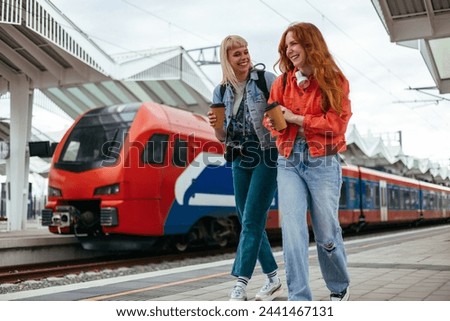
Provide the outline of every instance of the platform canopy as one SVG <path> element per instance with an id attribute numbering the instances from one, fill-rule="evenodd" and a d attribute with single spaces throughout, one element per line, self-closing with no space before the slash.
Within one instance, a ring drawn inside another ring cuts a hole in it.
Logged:
<path id="1" fill-rule="evenodd" d="M 437 88 L 442 95 L 450 92 L 450 0 L 371 0 L 392 42 L 419 50 L 435 82 Z"/>
<path id="2" fill-rule="evenodd" d="M 9 185 L 7 205 L 8 227 L 11 231 L 23 228 L 26 220 L 27 195 L 23 191 L 28 189 L 28 176 L 33 167 L 29 155 L 27 144 L 35 137 L 32 133 L 32 113 L 37 91 L 41 93 L 73 119 L 94 107 L 138 101 L 152 101 L 205 114 L 212 95 L 213 85 L 200 68 L 182 47 L 172 47 L 128 54 L 112 57 L 105 52 L 53 4 L 46 0 L 0 0 L 0 96 L 10 96 L 10 114 L 9 127 L 3 127 L 0 155 L 10 155 L 2 157 L 6 175 L 6 180 Z"/>
<path id="3" fill-rule="evenodd" d="M 129 53 L 113 57 L 109 56 L 50 2 L 40 0 L 2 0 L 0 10 L 0 93 L 7 92 L 15 75 L 24 74 L 30 79 L 32 88 L 40 90 L 73 118 L 85 111 L 95 107 L 133 101 L 153 101 L 196 111 L 206 111 L 212 92 L 212 85 L 210 81 L 185 50 L 181 47 L 162 48 L 145 51 Z"/>
<path id="4" fill-rule="evenodd" d="M 178 46 L 123 53 L 112 56 L 106 53 L 66 16 L 48 0 L 0 0 L 0 93 L 2 100 L 10 99 L 10 92 L 16 85 L 18 77 L 24 77 L 27 88 L 33 91 L 32 103 L 53 113 L 60 113 L 73 119 L 93 108 L 110 105 L 142 101 L 152 101 L 199 113 L 206 113 L 212 96 L 213 84 L 183 47 Z M 32 141 L 41 139 L 46 128 L 38 128 L 31 122 L 31 132 L 26 139 Z M 10 142 L 10 127 L 7 120 L 3 120 L 0 140 Z M 5 175 L 5 161 L 0 159 L 0 174 Z M 33 172 L 33 163 L 42 161 L 31 158 L 30 166 Z"/>
<path id="5" fill-rule="evenodd" d="M 116 65 L 116 69 L 111 77 L 105 80 L 84 82 L 79 84 L 70 84 L 49 87 L 40 89 L 43 93 L 72 118 L 76 118 L 79 114 L 96 107 L 142 101 L 150 101 L 200 113 L 206 113 L 212 96 L 213 85 L 196 63 L 182 47 L 168 47 L 136 52 L 131 52 L 111 57 Z"/>

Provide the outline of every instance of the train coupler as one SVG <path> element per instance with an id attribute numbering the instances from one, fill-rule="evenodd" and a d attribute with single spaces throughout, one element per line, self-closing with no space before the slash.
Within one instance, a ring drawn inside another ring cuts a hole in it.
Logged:
<path id="1" fill-rule="evenodd" d="M 75 207 L 66 205 L 62 206 L 56 206 L 55 211 L 52 216 L 52 224 L 50 225 L 57 226 L 60 228 L 65 227 L 70 227 L 78 215 L 78 211 Z"/>

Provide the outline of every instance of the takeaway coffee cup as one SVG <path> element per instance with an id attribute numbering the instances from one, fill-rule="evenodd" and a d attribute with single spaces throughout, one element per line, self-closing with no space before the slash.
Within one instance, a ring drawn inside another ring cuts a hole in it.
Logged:
<path id="1" fill-rule="evenodd" d="M 210 109 L 216 116 L 217 121 L 216 122 L 214 126 L 215 129 L 219 129 L 224 127 L 225 111 L 225 105 L 222 103 L 215 103 L 217 104 L 212 104 L 210 105 Z"/>
<path id="2" fill-rule="evenodd" d="M 265 109 L 265 112 L 272 120 L 274 128 L 278 131 L 280 131 L 286 128 L 287 124 L 282 111 L 279 104 L 275 103 L 274 103 L 270 105 Z"/>

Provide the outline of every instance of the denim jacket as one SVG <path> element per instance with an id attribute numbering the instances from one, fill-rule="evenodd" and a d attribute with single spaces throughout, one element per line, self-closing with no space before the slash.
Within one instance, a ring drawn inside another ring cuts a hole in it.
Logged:
<path id="1" fill-rule="evenodd" d="M 261 149 L 265 149 L 275 147 L 275 140 L 271 135 L 268 130 L 264 127 L 262 123 L 267 102 L 264 94 L 257 86 L 256 81 L 258 78 L 258 73 L 254 70 L 250 72 L 250 78 L 246 85 L 246 100 L 254 128 L 261 145 Z M 226 131 L 231 122 L 235 94 L 231 85 L 227 84 L 223 97 L 221 95 L 220 89 L 221 85 L 220 84 L 215 87 L 213 94 L 213 103 L 219 103 L 223 102 L 225 105 L 225 119 L 224 130 Z M 273 73 L 266 71 L 264 74 L 267 86 L 269 91 L 276 77 Z"/>

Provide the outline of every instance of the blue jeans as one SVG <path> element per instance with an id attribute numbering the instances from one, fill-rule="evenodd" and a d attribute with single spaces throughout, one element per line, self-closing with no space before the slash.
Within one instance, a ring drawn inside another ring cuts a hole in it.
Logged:
<path id="1" fill-rule="evenodd" d="M 288 159 L 278 156 L 278 174 L 279 208 L 281 212 L 282 224 L 283 245 L 288 293 L 288 300 L 313 300 L 309 284 L 309 260 L 308 256 L 309 238 L 309 231 L 307 223 L 307 211 L 309 210 L 318 253 L 320 268 L 327 287 L 332 293 L 340 293 L 349 286 L 346 255 L 342 237 L 342 231 L 338 219 L 339 200 L 342 181 L 342 175 L 341 166 L 336 155 L 326 156 L 314 158 L 310 156 L 306 142 L 302 139 L 296 139 L 292 153 Z"/>
<path id="2" fill-rule="evenodd" d="M 273 148 L 263 151 L 257 147 L 252 150 L 252 157 L 239 157 L 233 161 L 232 166 L 233 181 L 238 218 L 241 225 L 241 231 L 235 259 L 231 274 L 235 276 L 242 276 L 251 278 L 258 259 L 262 268 L 263 273 L 269 273 L 274 271 L 278 268 L 265 230 L 268 211 L 273 200 L 276 190 L 277 165 L 276 167 L 277 149 Z"/>

